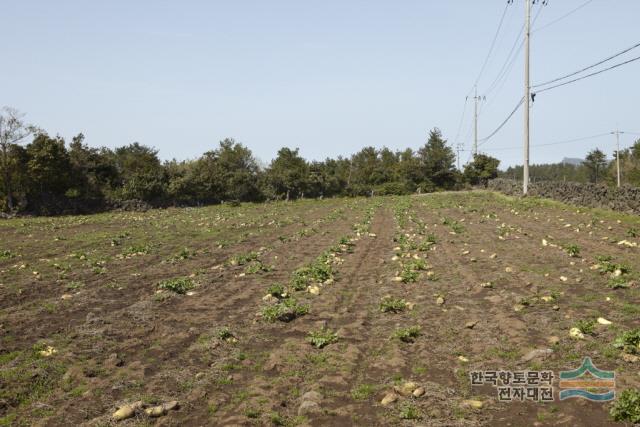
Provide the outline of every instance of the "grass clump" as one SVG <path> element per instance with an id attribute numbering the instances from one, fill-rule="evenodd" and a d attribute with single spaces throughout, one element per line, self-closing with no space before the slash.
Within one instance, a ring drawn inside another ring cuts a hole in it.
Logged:
<path id="1" fill-rule="evenodd" d="M 389 296 L 383 298 L 379 306 L 380 311 L 384 313 L 390 312 L 396 313 L 406 310 L 407 304 L 404 299 L 394 298 Z"/>
<path id="2" fill-rule="evenodd" d="M 317 348 L 321 349 L 330 344 L 336 342 L 338 338 L 337 334 L 328 329 L 324 328 L 317 331 L 311 331 L 308 336 L 307 339 L 308 342 Z"/>
<path id="3" fill-rule="evenodd" d="M 167 290 L 175 293 L 183 295 L 196 286 L 190 278 L 175 278 L 173 279 L 169 279 L 162 281 L 158 284 L 158 288 L 163 290 Z"/>

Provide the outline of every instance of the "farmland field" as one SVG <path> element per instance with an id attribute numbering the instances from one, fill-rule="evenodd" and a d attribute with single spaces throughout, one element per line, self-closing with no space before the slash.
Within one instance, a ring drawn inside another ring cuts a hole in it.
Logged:
<path id="1" fill-rule="evenodd" d="M 632 332 L 640 326 L 639 217 L 533 199 L 514 199 L 487 192 L 459 192 L 418 196 L 319 200 L 114 213 L 56 218 L 19 218 L 0 221 L 0 425 L 460 425 L 615 425 L 608 412 L 612 405 L 578 399 L 558 400 L 558 378 L 554 378 L 555 402 L 498 402 L 496 387 L 470 385 L 471 371 L 560 371 L 577 369 L 587 355 L 600 370 L 615 371 L 616 392 L 640 386 L 638 347 Z M 141 400 L 131 408 L 131 417 L 118 422 L 112 418 L 117 409 Z M 163 404 L 155 419 L 144 411 Z"/>

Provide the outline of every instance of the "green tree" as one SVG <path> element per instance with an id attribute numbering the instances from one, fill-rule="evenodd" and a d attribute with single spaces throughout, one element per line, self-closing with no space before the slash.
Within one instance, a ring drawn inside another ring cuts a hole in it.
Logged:
<path id="1" fill-rule="evenodd" d="M 423 147 L 418 150 L 418 157 L 420 164 L 420 168 L 422 175 L 422 181 L 427 190 L 433 187 L 440 188 L 451 188 L 456 184 L 455 154 L 451 148 L 446 145 L 446 140 L 443 139 L 441 132 L 437 127 L 430 131 L 428 141 Z"/>
<path id="2" fill-rule="evenodd" d="M 119 179 L 118 186 L 112 194 L 116 199 L 125 200 L 137 199 L 149 202 L 160 200 L 163 196 L 165 192 L 166 178 L 165 172 L 157 155 L 157 150 L 144 146 L 135 141 L 135 143 L 115 149 L 114 160 Z"/>
<path id="3" fill-rule="evenodd" d="M 589 173 L 589 177 L 590 181 L 597 184 L 599 180 L 605 172 L 605 170 L 607 163 L 606 154 L 597 148 L 588 153 L 583 164 L 587 169 Z"/>
<path id="4" fill-rule="evenodd" d="M 14 202 L 14 181 L 19 174 L 25 170 L 20 161 L 20 155 L 21 151 L 17 146 L 29 136 L 33 134 L 36 130 L 34 126 L 26 124 L 23 120 L 24 115 L 12 108 L 8 107 L 4 107 L 0 112 L 0 176 L 2 180 L 6 207 L 9 211 L 13 211 L 15 207 Z"/>
<path id="5" fill-rule="evenodd" d="M 70 187 L 71 179 L 71 165 L 70 158 L 63 139 L 59 137 L 52 138 L 45 134 L 39 134 L 26 148 L 27 158 L 27 168 L 29 179 L 29 186 L 27 192 L 27 196 L 30 206 L 37 211 L 48 212 L 53 208 L 52 213 L 56 213 L 60 204 L 64 203 L 65 194 Z"/>
<path id="6" fill-rule="evenodd" d="M 271 163 L 266 172 L 266 179 L 267 191 L 273 197 L 287 199 L 301 197 L 308 188 L 309 180 L 309 167 L 305 159 L 299 155 L 299 148 L 294 150 L 284 147 L 279 150 L 277 156 Z"/>
<path id="7" fill-rule="evenodd" d="M 475 154 L 472 161 L 465 166 L 463 174 L 464 180 L 472 185 L 477 185 L 481 184 L 486 186 L 489 180 L 497 177 L 498 175 L 499 160 L 490 156 L 483 154 Z"/>

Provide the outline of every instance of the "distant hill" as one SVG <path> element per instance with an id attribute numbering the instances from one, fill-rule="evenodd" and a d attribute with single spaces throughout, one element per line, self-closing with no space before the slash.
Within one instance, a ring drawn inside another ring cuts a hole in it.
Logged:
<path id="1" fill-rule="evenodd" d="M 582 164 L 584 160 L 579 158 L 569 158 L 565 157 L 561 162 L 563 164 L 570 164 L 578 166 Z"/>

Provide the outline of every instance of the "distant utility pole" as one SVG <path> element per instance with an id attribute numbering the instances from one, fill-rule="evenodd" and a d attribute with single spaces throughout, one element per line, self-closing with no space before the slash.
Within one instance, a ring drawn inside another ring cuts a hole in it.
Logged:
<path id="1" fill-rule="evenodd" d="M 457 169 L 460 170 L 460 152 L 463 151 L 462 148 L 462 144 L 460 143 L 458 143 L 456 147 L 457 157 Z"/>
<path id="2" fill-rule="evenodd" d="M 617 180 L 617 187 L 619 188 L 621 185 L 621 181 L 620 160 L 620 150 L 619 135 L 625 133 L 616 129 L 616 131 L 611 133 L 616 135 L 616 158 Z"/>
<path id="3" fill-rule="evenodd" d="M 529 173 L 529 159 L 530 131 L 529 126 L 530 89 L 530 49 L 531 15 L 531 0 L 525 0 L 525 75 L 524 111 L 524 151 L 523 174 L 523 195 L 528 195 Z"/>
<path id="4" fill-rule="evenodd" d="M 474 86 L 475 90 L 474 97 L 474 135 L 473 156 L 477 156 L 478 140 L 478 102 L 486 99 L 486 97 L 478 96 L 477 91 L 477 86 Z"/>
<path id="5" fill-rule="evenodd" d="M 473 156 L 477 155 L 478 135 L 478 103 L 477 86 L 475 86 L 474 101 L 474 137 Z"/>

